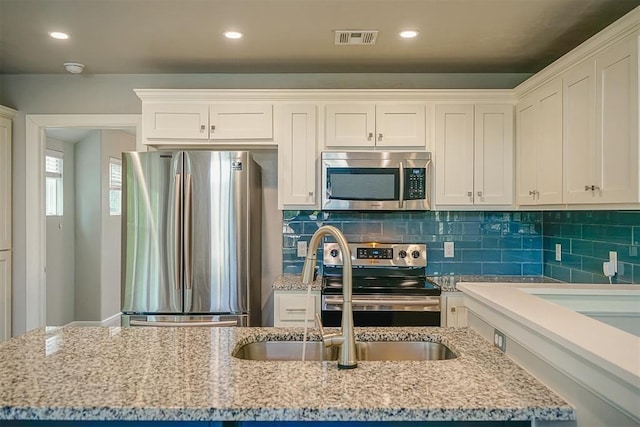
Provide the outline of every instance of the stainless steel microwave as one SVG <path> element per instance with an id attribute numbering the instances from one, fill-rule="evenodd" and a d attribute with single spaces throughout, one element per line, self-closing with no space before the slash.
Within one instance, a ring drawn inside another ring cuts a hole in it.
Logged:
<path id="1" fill-rule="evenodd" d="M 389 152 L 322 152 L 322 176 L 321 201 L 323 210 L 430 210 L 430 176 L 431 154 L 426 152 L 393 153 Z"/>

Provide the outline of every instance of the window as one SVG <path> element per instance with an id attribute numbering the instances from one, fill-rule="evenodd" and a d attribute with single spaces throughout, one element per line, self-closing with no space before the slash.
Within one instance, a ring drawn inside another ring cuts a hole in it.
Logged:
<path id="1" fill-rule="evenodd" d="M 51 150 L 47 150 L 45 156 L 45 207 L 47 216 L 63 216 L 63 153 L 58 151 Z"/>
<path id="2" fill-rule="evenodd" d="M 110 157 L 109 164 L 109 215 L 121 215 L 121 203 L 122 181 L 122 163 L 120 159 Z"/>

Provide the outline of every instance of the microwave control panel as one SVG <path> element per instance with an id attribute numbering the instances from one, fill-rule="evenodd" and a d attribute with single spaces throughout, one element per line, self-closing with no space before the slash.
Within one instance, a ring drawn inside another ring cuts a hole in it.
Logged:
<path id="1" fill-rule="evenodd" d="M 426 198 L 426 169 L 422 168 L 409 168 L 405 170 L 405 179 L 404 200 L 418 200 Z"/>

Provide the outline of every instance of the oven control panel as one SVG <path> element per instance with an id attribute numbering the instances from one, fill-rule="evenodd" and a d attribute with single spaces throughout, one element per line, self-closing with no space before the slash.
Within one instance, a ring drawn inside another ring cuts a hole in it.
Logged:
<path id="1" fill-rule="evenodd" d="M 351 254 L 352 266 L 397 267 L 425 267 L 427 260 L 426 255 L 427 249 L 425 244 L 401 244 L 369 242 L 367 243 L 350 243 L 349 247 Z M 323 261 L 325 265 L 334 266 L 341 266 L 343 263 L 343 255 L 337 243 L 325 243 L 323 247 Z"/>

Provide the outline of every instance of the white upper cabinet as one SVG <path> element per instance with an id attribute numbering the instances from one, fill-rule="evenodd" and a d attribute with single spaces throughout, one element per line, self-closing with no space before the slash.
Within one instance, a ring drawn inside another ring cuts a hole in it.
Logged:
<path id="1" fill-rule="evenodd" d="M 316 208 L 318 204 L 316 188 L 316 170 L 317 146 L 316 105 L 283 105 L 281 111 L 282 134 L 279 138 L 278 151 L 278 203 L 279 209 L 287 209 L 292 207 L 311 208 Z"/>
<path id="2" fill-rule="evenodd" d="M 516 109 L 517 171 L 517 204 L 522 205 L 555 204 L 562 203 L 562 157 L 563 152 L 562 137 L 562 78 L 557 78 L 535 90 L 517 104 Z"/>
<path id="3" fill-rule="evenodd" d="M 387 103 L 383 104 L 332 104 L 326 105 L 326 122 L 325 145 L 329 149 L 362 148 L 374 149 L 379 148 L 385 149 L 410 148 L 424 150 L 426 146 L 426 121 L 424 104 L 404 104 Z"/>
<path id="4" fill-rule="evenodd" d="M 600 182 L 594 183 L 600 186 L 598 195 L 603 203 L 635 203 L 639 201 L 639 187 L 638 148 L 639 143 L 638 126 L 638 37 L 631 37 L 605 50 L 595 57 L 596 87 L 596 162 L 601 165 Z"/>
<path id="5" fill-rule="evenodd" d="M 176 143 L 176 141 L 194 142 L 253 140 L 273 140 L 273 116 L 271 104 L 257 104 L 249 103 L 245 104 L 203 103 L 143 103 L 142 111 L 143 121 L 143 138 L 147 144 L 157 144 Z"/>
<path id="6" fill-rule="evenodd" d="M 435 106 L 435 123 L 436 145 L 435 159 L 436 179 L 436 205 L 513 205 L 513 106 L 497 104 L 457 105 L 441 104 Z"/>
<path id="7" fill-rule="evenodd" d="M 0 251 L 11 249 L 12 245 L 12 123 L 11 119 L 2 116 L 2 110 L 0 110 Z"/>
<path id="8" fill-rule="evenodd" d="M 618 43 L 588 60 L 584 61 L 564 74 L 564 145 L 565 203 L 638 203 L 638 71 L 637 46 L 635 38 Z"/>

